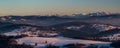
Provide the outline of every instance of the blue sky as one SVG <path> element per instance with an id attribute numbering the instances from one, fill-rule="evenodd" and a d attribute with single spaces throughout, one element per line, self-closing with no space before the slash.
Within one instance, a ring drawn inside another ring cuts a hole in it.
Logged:
<path id="1" fill-rule="evenodd" d="M 44 15 L 59 14 L 63 15 L 67 14 L 70 15 L 76 13 L 85 13 L 102 11 L 109 12 L 120 12 L 120 0 L 0 0 L 0 15 Z"/>

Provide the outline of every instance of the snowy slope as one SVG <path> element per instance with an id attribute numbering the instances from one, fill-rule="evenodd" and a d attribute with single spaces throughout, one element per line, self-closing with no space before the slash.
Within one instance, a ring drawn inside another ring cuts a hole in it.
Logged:
<path id="1" fill-rule="evenodd" d="M 58 46 L 63 46 L 64 45 L 74 43 L 72 44 L 77 43 L 84 44 L 88 45 L 89 44 L 104 45 L 109 46 L 109 44 L 112 42 L 105 42 L 97 41 L 85 40 L 75 39 L 62 37 L 55 37 L 51 38 L 43 37 L 23 37 L 25 38 L 16 39 L 18 43 L 19 44 L 23 44 L 24 43 L 30 45 L 28 44 L 33 45 L 35 45 L 36 42 L 38 44 L 37 47 L 47 46 L 45 45 L 50 44 Z M 47 43 L 46 44 L 46 42 L 47 42 Z"/>

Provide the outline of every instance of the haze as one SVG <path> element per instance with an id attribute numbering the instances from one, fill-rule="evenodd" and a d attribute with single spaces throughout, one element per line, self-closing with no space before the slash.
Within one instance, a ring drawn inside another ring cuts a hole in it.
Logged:
<path id="1" fill-rule="evenodd" d="M 119 13 L 120 11 L 120 0 L 0 0 L 0 15 L 49 15 L 56 14 L 65 15 L 69 15 L 79 13 L 83 13 L 96 12 L 100 11 L 109 12 L 113 12 L 117 13 L 115 12 Z"/>

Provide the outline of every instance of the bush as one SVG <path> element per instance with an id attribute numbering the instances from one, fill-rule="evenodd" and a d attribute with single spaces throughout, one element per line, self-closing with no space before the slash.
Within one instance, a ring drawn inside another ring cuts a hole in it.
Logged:
<path id="1" fill-rule="evenodd" d="M 110 47 L 104 46 L 99 47 L 102 48 L 108 48 Z"/>
<path id="2" fill-rule="evenodd" d="M 45 48 L 58 48 L 60 47 L 56 46 L 50 44 Z"/>
<path id="3" fill-rule="evenodd" d="M 68 45 L 64 45 L 64 47 L 71 48 L 85 48 L 87 47 L 83 44 L 66 44 Z"/>
<path id="4" fill-rule="evenodd" d="M 116 48 L 120 48 L 120 39 L 119 41 L 115 41 L 111 43 L 111 46 Z"/>
<path id="5" fill-rule="evenodd" d="M 19 36 L 24 37 L 28 37 L 28 35 L 26 34 L 22 34 Z"/>
<path id="6" fill-rule="evenodd" d="M 88 46 L 86 47 L 88 48 L 98 48 L 96 45 L 92 44 Z"/>
<path id="7" fill-rule="evenodd" d="M 33 46 L 29 45 L 13 45 L 9 46 L 9 48 L 35 48 Z"/>
<path id="8" fill-rule="evenodd" d="M 15 40 L 9 40 L 9 44 L 12 45 L 16 45 L 17 43 L 17 41 Z"/>

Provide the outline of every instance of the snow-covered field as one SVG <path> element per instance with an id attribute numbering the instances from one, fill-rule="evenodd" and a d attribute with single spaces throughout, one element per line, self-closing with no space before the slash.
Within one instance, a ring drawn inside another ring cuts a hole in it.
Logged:
<path id="1" fill-rule="evenodd" d="M 44 47 L 48 44 L 51 44 L 57 46 L 61 46 L 69 44 L 76 44 L 77 43 L 89 45 L 90 44 L 94 44 L 99 46 L 103 45 L 106 46 L 110 46 L 108 45 L 112 42 L 103 42 L 99 41 L 85 40 L 75 39 L 62 37 L 54 37 L 50 38 L 44 37 L 25 37 L 23 38 L 17 39 L 15 40 L 19 43 L 17 44 L 23 44 L 24 43 L 29 45 L 33 45 L 37 44 L 36 48 L 40 47 Z"/>
<path id="2" fill-rule="evenodd" d="M 9 32 L 3 33 L 4 35 L 9 36 L 15 36 L 19 35 L 24 34 L 28 35 L 29 37 L 25 37 L 17 39 L 16 40 L 18 43 L 19 44 L 36 45 L 35 48 L 39 48 L 47 46 L 49 44 L 51 44 L 57 46 L 63 46 L 69 44 L 77 44 L 75 43 L 81 44 L 85 44 L 86 46 L 92 44 L 99 46 L 110 46 L 111 42 L 107 42 L 95 41 L 89 40 L 75 39 L 71 38 L 59 37 L 45 37 L 47 36 L 51 36 L 58 35 L 58 34 L 52 31 L 45 31 L 37 30 L 37 32 L 35 28 L 30 29 L 31 30 L 33 31 L 28 31 L 30 30 L 28 29 L 32 27 L 26 27 L 26 28 L 15 29 L 15 30 Z M 116 27 L 111 26 L 107 27 L 109 26 L 101 25 L 95 25 L 92 27 L 94 27 L 102 31 L 105 30 L 107 30 L 115 28 Z M 68 27 L 68 29 L 72 29 L 70 28 L 74 29 L 78 29 L 84 26 L 76 27 L 78 26 L 71 26 L 73 27 Z M 43 37 L 37 37 L 41 35 L 46 35 Z M 31 35 L 33 37 L 30 37 Z M 36 32 L 33 32 L 34 31 Z M 52 32 L 54 33 L 51 33 Z"/>

